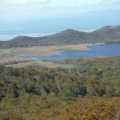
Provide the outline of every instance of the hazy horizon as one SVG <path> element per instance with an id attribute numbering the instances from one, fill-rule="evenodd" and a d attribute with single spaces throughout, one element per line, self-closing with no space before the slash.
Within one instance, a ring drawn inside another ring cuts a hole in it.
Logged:
<path id="1" fill-rule="evenodd" d="M 54 34 L 58 33 L 56 32 L 52 32 L 54 33 L 29 33 L 15 34 L 10 34 L 4 35 L 0 35 L 0 41 L 7 41 L 12 39 L 18 36 L 23 36 L 36 37 L 48 36 Z M 80 32 L 91 32 L 95 30 L 93 30 L 80 30 Z M 59 32 L 61 32 L 60 30 Z M 70 28 L 69 27 L 69 29 L 70 29 Z M 74 28 L 74 30 L 75 30 L 75 29 Z M 64 31 L 64 30 L 63 29 L 63 31 Z"/>
<path id="2" fill-rule="evenodd" d="M 120 0 L 111 0 L 107 1 L 99 0 L 80 0 L 82 1 L 76 0 L 68 0 L 64 1 L 64 0 L 59 1 L 55 0 L 4 0 L 0 0 L 0 18 L 1 16 L 0 23 L 0 35 L 4 36 L 5 35 L 13 35 L 30 34 L 39 33 L 39 34 L 43 33 L 46 34 L 53 33 L 65 30 L 66 29 L 74 29 L 79 31 L 86 30 L 95 30 L 107 25 L 120 25 L 120 15 L 119 17 L 120 9 Z"/>

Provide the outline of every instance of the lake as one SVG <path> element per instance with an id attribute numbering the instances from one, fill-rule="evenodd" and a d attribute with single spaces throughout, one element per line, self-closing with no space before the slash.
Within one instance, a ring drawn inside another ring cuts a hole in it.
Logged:
<path id="1" fill-rule="evenodd" d="M 110 43 L 108 44 L 102 44 L 94 46 L 88 46 L 89 50 L 68 50 L 60 52 L 58 52 L 55 54 L 51 55 L 47 55 L 33 56 L 23 56 L 26 58 L 36 58 L 40 60 L 61 60 L 68 59 L 79 58 L 83 58 L 98 57 L 109 57 L 116 56 L 120 56 L 120 43 Z"/>

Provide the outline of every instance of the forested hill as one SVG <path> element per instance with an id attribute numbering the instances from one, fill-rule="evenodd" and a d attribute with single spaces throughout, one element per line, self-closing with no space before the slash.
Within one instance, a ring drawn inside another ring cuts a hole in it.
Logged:
<path id="1" fill-rule="evenodd" d="M 0 120 L 120 120 L 120 57 L 109 57 L 107 58 L 96 58 L 82 59 L 78 59 L 63 61 L 56 61 L 54 62 L 68 63 L 73 64 L 74 68 L 58 68 L 36 67 L 30 67 L 14 68 L 10 67 L 0 66 Z"/>
<path id="2" fill-rule="evenodd" d="M 72 44 L 89 43 L 99 43 L 116 42 L 120 42 L 120 26 L 106 26 L 102 28 L 89 33 L 87 32 L 82 32 L 70 29 L 68 29 L 64 31 L 48 36 L 42 37 L 33 37 L 23 36 L 19 36 L 11 40 L 7 41 L 0 42 L 0 48 L 4 48 L 19 47 L 40 46 L 57 45 L 67 45 Z"/>

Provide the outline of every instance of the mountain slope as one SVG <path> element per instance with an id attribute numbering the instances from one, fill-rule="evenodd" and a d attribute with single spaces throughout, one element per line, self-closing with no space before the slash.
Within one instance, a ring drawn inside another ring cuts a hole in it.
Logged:
<path id="1" fill-rule="evenodd" d="M 0 48 L 5 48 L 16 47 L 39 46 L 57 45 L 67 45 L 72 44 L 89 43 L 97 43 L 116 42 L 120 42 L 120 26 L 106 26 L 102 28 L 101 28 L 90 33 L 84 32 L 80 32 L 75 30 L 69 29 L 66 30 L 59 33 L 54 34 L 49 36 L 41 37 L 33 37 L 23 36 L 19 36 L 9 41 L 6 41 L 0 42 Z"/>

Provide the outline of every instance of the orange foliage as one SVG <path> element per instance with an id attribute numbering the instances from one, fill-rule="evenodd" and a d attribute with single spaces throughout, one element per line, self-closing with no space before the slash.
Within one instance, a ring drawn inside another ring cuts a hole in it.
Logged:
<path id="1" fill-rule="evenodd" d="M 61 116 L 54 120 L 116 120 L 114 119 L 119 120 L 120 118 L 120 98 L 116 98 L 106 99 L 98 98 L 100 99 L 93 99 L 92 101 L 88 99 L 88 100 L 86 99 L 78 102 L 80 102 L 79 104 L 77 101 L 77 104 L 76 109 L 74 106 L 74 110 L 73 110 L 65 115 L 63 116 Z"/>

